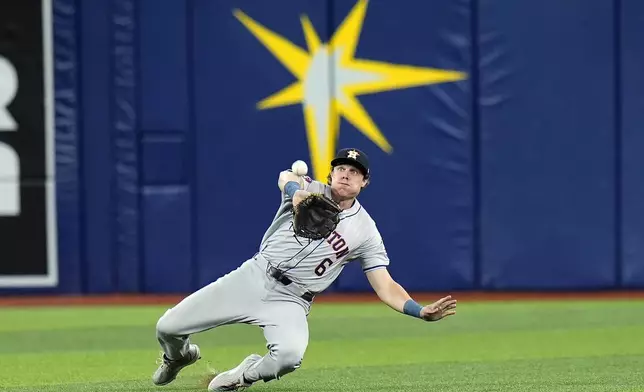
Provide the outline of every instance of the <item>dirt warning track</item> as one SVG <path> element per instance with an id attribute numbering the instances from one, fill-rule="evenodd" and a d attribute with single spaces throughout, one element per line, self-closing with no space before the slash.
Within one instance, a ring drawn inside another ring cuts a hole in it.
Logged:
<path id="1" fill-rule="evenodd" d="M 603 291 L 581 292 L 467 292 L 411 293 L 412 297 L 419 302 L 428 303 L 447 295 L 451 295 L 460 302 L 536 300 L 596 300 L 621 299 L 644 300 L 644 291 Z M 17 296 L 8 296 L 0 298 L 0 306 L 6 307 L 11 306 L 17 307 L 38 306 L 68 306 L 133 305 L 172 305 L 184 298 L 188 294 L 164 295 L 140 295 L 118 294 L 116 295 L 62 295 L 40 296 L 27 295 Z M 378 297 L 372 293 L 330 293 L 320 295 L 315 299 L 315 303 L 360 303 L 379 302 Z"/>

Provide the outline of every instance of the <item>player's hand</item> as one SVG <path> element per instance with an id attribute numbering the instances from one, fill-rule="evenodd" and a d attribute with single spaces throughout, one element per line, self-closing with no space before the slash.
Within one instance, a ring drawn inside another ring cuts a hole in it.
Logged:
<path id="1" fill-rule="evenodd" d="M 431 304 L 424 307 L 423 308 L 420 313 L 421 318 L 426 321 L 437 321 L 449 316 L 456 314 L 456 304 L 457 300 L 454 299 L 450 296 L 446 296 Z"/>
<path id="2" fill-rule="evenodd" d="M 310 192 L 302 190 L 299 190 L 295 192 L 293 196 L 293 206 L 295 207 L 307 197 L 311 194 Z"/>

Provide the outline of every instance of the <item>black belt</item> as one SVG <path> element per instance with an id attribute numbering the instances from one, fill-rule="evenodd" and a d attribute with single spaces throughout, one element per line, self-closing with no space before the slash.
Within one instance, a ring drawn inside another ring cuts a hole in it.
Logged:
<path id="1" fill-rule="evenodd" d="M 268 266 L 268 271 L 271 277 L 275 278 L 278 281 L 284 285 L 287 286 L 294 282 L 283 274 L 283 272 L 277 269 L 272 266 Z M 310 303 L 314 297 L 313 293 L 307 291 L 307 292 L 300 296 L 304 299 Z"/>

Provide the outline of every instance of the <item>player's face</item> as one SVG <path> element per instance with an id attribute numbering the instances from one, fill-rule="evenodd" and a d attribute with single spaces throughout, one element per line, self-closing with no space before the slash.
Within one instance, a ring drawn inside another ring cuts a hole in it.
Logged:
<path id="1" fill-rule="evenodd" d="M 362 188 L 366 185 L 366 181 L 361 171 L 352 165 L 343 164 L 335 167 L 331 173 L 331 186 L 340 197 L 345 198 L 351 198 L 357 196 Z"/>

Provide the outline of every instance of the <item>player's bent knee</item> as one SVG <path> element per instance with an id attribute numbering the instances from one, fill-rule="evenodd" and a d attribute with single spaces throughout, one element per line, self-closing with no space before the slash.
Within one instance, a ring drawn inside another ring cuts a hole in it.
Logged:
<path id="1" fill-rule="evenodd" d="M 177 328 L 177 324 L 171 316 L 170 309 L 161 316 L 157 322 L 156 326 L 156 330 L 157 336 L 174 336 L 179 335 Z"/>
<path id="2" fill-rule="evenodd" d="M 281 371 L 289 372 L 299 368 L 303 360 L 304 350 L 293 347 L 284 347 L 279 350 L 276 354 L 277 363 Z"/>

